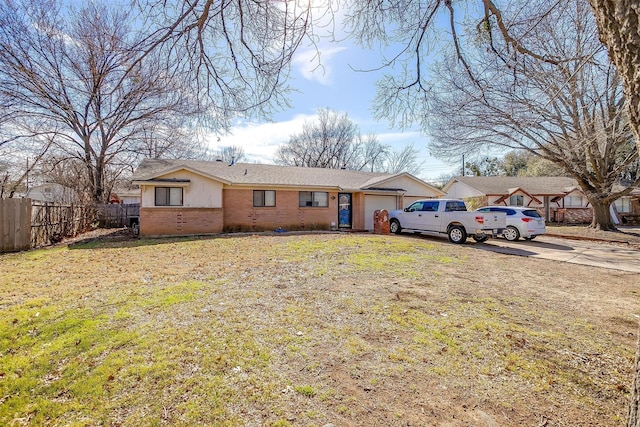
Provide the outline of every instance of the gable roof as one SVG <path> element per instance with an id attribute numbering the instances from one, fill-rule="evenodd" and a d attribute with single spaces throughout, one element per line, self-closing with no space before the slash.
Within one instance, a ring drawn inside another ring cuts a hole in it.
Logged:
<path id="1" fill-rule="evenodd" d="M 456 182 L 461 182 L 487 195 L 504 195 L 511 194 L 517 187 L 531 195 L 540 196 L 565 194 L 569 189 L 578 187 L 576 179 L 565 177 L 522 177 L 500 176 L 458 176 L 451 179 L 442 190 L 446 191 Z"/>
<path id="2" fill-rule="evenodd" d="M 420 183 L 431 188 L 437 192 L 441 192 L 429 184 L 407 173 L 394 174 L 337 169 L 300 167 L 245 163 L 237 163 L 230 165 L 226 162 L 212 161 L 178 160 L 144 159 L 134 173 L 133 180 L 137 183 L 152 182 L 157 178 L 179 170 L 185 169 L 221 182 L 228 185 L 284 186 L 305 187 L 319 187 L 356 190 L 376 189 L 384 186 L 385 182 L 400 176 L 408 176 Z"/>
<path id="3" fill-rule="evenodd" d="M 521 188 L 519 187 L 514 189 L 509 189 L 510 193 L 504 195 L 498 199 L 494 201 L 495 204 L 499 204 L 505 201 L 505 200 L 518 193 L 522 193 L 529 197 L 530 198 L 535 202 L 542 205 L 542 201 L 541 201 L 533 195 Z"/>

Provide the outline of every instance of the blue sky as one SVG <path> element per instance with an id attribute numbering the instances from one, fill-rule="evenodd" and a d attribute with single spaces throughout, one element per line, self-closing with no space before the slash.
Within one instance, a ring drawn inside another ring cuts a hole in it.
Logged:
<path id="1" fill-rule="evenodd" d="M 278 146 L 286 142 L 291 134 L 299 133 L 305 120 L 313 120 L 316 110 L 320 107 L 327 107 L 333 110 L 344 112 L 358 125 L 362 134 L 374 133 L 382 143 L 391 145 L 394 150 L 398 150 L 411 143 L 419 152 L 419 162 L 424 162 L 419 178 L 432 182 L 441 175 L 459 169 L 460 165 L 447 164 L 430 156 L 428 150 L 428 137 L 421 134 L 417 129 L 403 130 L 390 128 L 387 121 L 376 121 L 370 110 L 375 93 L 375 80 L 381 76 L 383 72 L 360 72 L 353 69 L 371 69 L 379 66 L 381 57 L 378 52 L 364 50 L 350 42 L 331 43 L 322 40 L 319 44 L 322 66 L 317 68 L 317 61 L 312 60 L 316 51 L 303 46 L 296 54 L 290 78 L 291 85 L 300 92 L 291 95 L 292 109 L 275 114 L 272 122 L 239 122 L 234 126 L 230 135 L 222 135 L 218 144 L 212 136 L 211 148 L 234 145 L 243 147 L 249 162 L 272 163 L 275 152 Z"/>

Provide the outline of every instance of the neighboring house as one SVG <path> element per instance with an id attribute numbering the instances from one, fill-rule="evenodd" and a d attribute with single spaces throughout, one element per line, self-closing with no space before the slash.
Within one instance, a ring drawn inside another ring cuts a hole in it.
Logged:
<path id="1" fill-rule="evenodd" d="M 488 205 L 505 205 L 530 207 L 538 209 L 548 222 L 579 223 L 589 223 L 592 219 L 592 209 L 587 199 L 579 188 L 577 182 L 573 178 L 561 177 L 519 177 L 497 176 L 459 176 L 451 179 L 443 188 L 448 197 L 461 198 L 466 200 L 473 199 L 476 207 Z"/>
<path id="2" fill-rule="evenodd" d="M 113 190 L 110 196 L 110 203 L 129 204 L 140 204 L 141 200 L 141 193 L 139 188 L 137 189 L 117 189 Z"/>
<path id="3" fill-rule="evenodd" d="M 24 198 L 29 198 L 35 201 L 66 204 L 74 204 L 79 202 L 78 196 L 74 190 L 57 183 L 47 183 L 30 187 L 25 194 Z"/>
<path id="4" fill-rule="evenodd" d="M 629 194 L 618 199 L 615 203 L 616 212 L 620 220 L 624 224 L 636 224 L 640 223 L 640 188 L 634 188 Z"/>
<path id="5" fill-rule="evenodd" d="M 203 234 L 238 231 L 287 230 L 373 230 L 374 212 L 379 209 L 391 210 L 404 207 L 417 199 L 444 196 L 443 192 L 408 173 L 391 174 L 344 170 L 235 163 L 230 165 L 221 161 L 147 160 L 142 162 L 134 174 L 133 181 L 141 190 L 140 235 L 172 235 Z"/>

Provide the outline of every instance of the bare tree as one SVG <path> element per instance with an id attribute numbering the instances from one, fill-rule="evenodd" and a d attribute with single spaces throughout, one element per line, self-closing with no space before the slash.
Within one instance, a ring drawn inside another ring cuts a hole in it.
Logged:
<path id="1" fill-rule="evenodd" d="M 376 105 L 377 116 L 398 118 L 400 126 L 419 121 L 423 129 L 433 135 L 435 143 L 430 147 L 441 156 L 454 155 L 491 144 L 511 149 L 525 149 L 560 165 L 577 180 L 593 207 L 594 214 L 593 227 L 615 229 L 609 214 L 609 203 L 626 193 L 612 191 L 615 180 L 637 156 L 636 150 L 625 157 L 619 154 L 628 149 L 631 135 L 625 115 L 621 81 L 608 60 L 597 35 L 594 19 L 585 1 L 567 0 L 550 5 L 545 2 L 510 2 L 499 7 L 484 0 L 478 16 L 479 25 L 462 26 L 455 23 L 453 6 L 447 2 L 417 2 L 410 5 L 400 2 L 384 6 L 367 5 L 352 18 L 359 27 L 359 36 L 367 42 L 382 29 L 380 22 L 387 18 L 398 25 L 392 40 L 406 40 L 407 48 L 394 60 L 403 63 L 399 75 L 389 75 L 379 84 Z M 430 50 L 429 38 L 437 29 L 429 26 L 441 7 L 445 7 L 452 19 L 450 28 L 454 36 L 451 52 L 435 71 L 436 78 L 431 79 L 430 70 L 421 60 Z M 372 15 L 372 9 L 382 13 L 382 17 Z"/>
<path id="2" fill-rule="evenodd" d="M 387 159 L 391 152 L 389 146 L 380 142 L 376 134 L 370 133 L 364 136 L 357 132 L 353 145 L 353 150 L 354 154 L 350 164 L 346 165 L 348 169 L 377 172 L 384 170 L 386 166 Z"/>
<path id="3" fill-rule="evenodd" d="M 91 195 L 90 186 L 85 177 L 86 173 L 86 168 L 83 161 L 77 159 L 59 158 L 54 155 L 49 155 L 40 162 L 34 174 L 34 181 L 60 184 L 65 188 L 70 189 L 72 194 L 76 196 L 76 203 L 89 204 L 93 202 Z M 113 183 L 106 179 L 107 185 L 104 190 L 107 195 L 111 193 Z"/>
<path id="4" fill-rule="evenodd" d="M 330 168 L 339 169 L 353 166 L 353 161 L 357 160 L 360 143 L 358 139 L 359 130 L 357 125 L 350 119 L 346 113 L 341 113 L 325 108 L 318 109 L 316 121 L 305 121 L 302 132 L 298 134 L 291 135 L 288 142 L 280 147 L 276 154 L 277 163 L 294 166 Z M 360 162 L 360 168 L 366 166 Z"/>
<path id="5" fill-rule="evenodd" d="M 108 188 L 114 172 L 125 164 L 131 166 L 136 156 L 143 154 L 155 156 L 164 155 L 168 149 L 185 141 L 186 119 L 197 112 L 182 81 L 164 67 L 158 52 L 150 53 L 140 61 L 138 48 L 144 39 L 136 27 L 135 16 L 116 5 L 108 7 L 92 2 L 77 10 L 52 0 L 48 2 L 1 2 L 0 7 L 0 98 L 11 100 L 8 109 L 13 120 L 1 128 L 5 134 L 3 141 L 18 141 L 42 134 L 53 143 L 52 150 L 58 161 L 81 161 L 84 166 L 84 179 L 94 202 L 104 202 L 109 195 Z"/>
<path id="6" fill-rule="evenodd" d="M 439 87 L 434 92 L 431 127 L 434 138 L 433 150 L 444 155 L 453 151 L 466 151 L 489 145 L 526 150 L 561 166 L 577 181 L 593 208 L 592 227 L 607 230 L 615 229 L 610 216 L 609 204 L 632 190 L 614 191 L 614 185 L 621 175 L 637 157 L 636 149 L 628 150 L 632 137 L 625 114 L 621 82 L 595 34 L 595 22 L 586 3 L 576 0 L 558 8 L 537 22 L 536 27 L 520 37 L 536 47 L 537 51 L 555 55 L 559 64 L 550 64 L 528 56 L 506 64 L 501 60 L 508 55 L 507 46 L 493 45 L 496 50 L 480 51 L 476 56 L 468 55 L 467 63 L 484 82 L 475 85 L 463 67 L 452 68 L 450 63 L 442 63 L 438 74 Z"/>
<path id="7" fill-rule="evenodd" d="M 640 19 L 640 10 L 636 0 L 589 0 L 597 19 L 597 24 L 601 41 L 607 46 L 611 60 L 615 64 L 624 84 L 624 91 L 627 102 L 627 109 L 630 124 L 639 152 L 640 150 L 640 80 L 637 76 L 640 72 L 640 34 L 638 30 Z M 636 404 L 635 425 L 640 425 L 640 420 L 638 412 L 638 405 Z"/>
<path id="8" fill-rule="evenodd" d="M 168 68 L 188 74 L 194 101 L 213 113 L 208 116 L 209 124 L 217 130 L 228 127 L 230 118 L 238 114 L 247 115 L 269 115 L 275 107 L 288 107 L 287 95 L 289 91 L 286 80 L 293 55 L 302 42 L 306 40 L 313 45 L 316 41 L 311 25 L 314 13 L 320 18 L 332 11 L 324 5 L 313 5 L 309 2 L 289 1 L 280 2 L 245 0 L 195 0 L 187 2 L 161 2 L 154 0 L 133 0 L 142 12 L 142 28 L 148 28 L 148 36 L 141 47 L 138 61 L 159 52 L 166 59 Z"/>
<path id="9" fill-rule="evenodd" d="M 235 162 L 244 162 L 246 159 L 246 155 L 243 147 L 236 145 L 229 146 L 223 146 L 213 151 L 213 156 L 216 160 L 220 160 L 224 162 L 230 163 Z"/>
<path id="10" fill-rule="evenodd" d="M 527 56 L 552 64 L 558 63 L 555 54 L 547 56 L 536 52 L 534 46 L 530 46 L 515 33 L 518 29 L 529 28 L 553 10 L 548 4 L 527 4 L 526 11 L 527 19 L 522 19 L 518 22 L 507 22 L 502 10 L 493 0 L 482 0 L 475 2 L 453 2 L 446 0 L 400 0 L 392 2 L 382 1 L 375 2 L 357 1 L 351 3 L 345 21 L 345 26 L 357 41 L 368 47 L 378 43 L 387 46 L 400 46 L 396 53 L 384 58 L 380 68 L 390 70 L 377 84 L 377 95 L 372 105 L 377 118 L 390 120 L 394 124 L 404 128 L 418 122 L 425 130 L 428 126 L 423 111 L 424 106 L 430 103 L 429 63 L 426 59 L 433 53 L 439 54 L 441 46 L 438 42 L 442 39 L 443 28 L 439 23 L 444 17 L 447 23 L 444 31 L 449 32 L 456 58 L 471 76 L 473 71 L 468 66 L 458 33 L 457 19 L 463 19 L 467 22 L 474 22 L 478 29 L 485 32 L 492 50 L 494 43 L 501 43 L 507 47 L 511 57 Z"/>
<path id="11" fill-rule="evenodd" d="M 387 153 L 386 158 L 382 170 L 391 173 L 396 173 L 407 172 L 413 175 L 419 175 L 424 162 L 418 162 L 418 150 L 414 148 L 414 144 L 409 144 L 399 150 L 393 150 Z"/>
<path id="12" fill-rule="evenodd" d="M 16 197 L 28 190 L 30 182 L 36 174 L 41 162 L 46 156 L 51 146 L 51 140 L 46 140 L 41 137 L 35 137 L 26 141 L 17 148 L 9 144 L 0 147 L 0 198 L 11 198 Z"/>
<path id="13" fill-rule="evenodd" d="M 276 162 L 280 164 L 305 167 L 338 168 L 376 172 L 386 172 L 393 173 L 408 172 L 414 174 L 418 174 L 424 162 L 418 162 L 418 152 L 411 143 L 400 150 L 392 150 L 391 146 L 379 142 L 375 134 L 361 135 L 358 126 L 345 114 L 325 108 L 318 110 L 317 120 L 304 122 L 302 133 L 291 136 L 288 142 L 280 147 L 276 154 Z"/>

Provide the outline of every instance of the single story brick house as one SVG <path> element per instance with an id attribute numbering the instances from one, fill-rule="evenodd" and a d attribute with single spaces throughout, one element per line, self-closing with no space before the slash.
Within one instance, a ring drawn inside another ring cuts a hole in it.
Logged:
<path id="1" fill-rule="evenodd" d="M 373 230 L 374 210 L 403 208 L 417 199 L 441 197 L 445 193 L 408 173 L 393 174 L 358 171 L 242 163 L 229 163 L 218 161 L 163 160 L 144 159 L 134 173 L 133 182 L 140 187 L 141 196 L 140 219 L 140 234 L 144 236 L 208 234 L 225 232 L 274 230 L 280 228 L 284 230 Z"/>
<path id="2" fill-rule="evenodd" d="M 589 223 L 592 219 L 592 209 L 587 199 L 579 187 L 575 179 L 566 177 L 521 177 L 499 176 L 458 176 L 451 179 L 443 188 L 448 197 L 459 198 L 469 201 L 473 199 L 473 204 L 477 207 L 489 205 L 503 205 L 531 207 L 538 209 L 548 222 L 577 223 Z"/>

